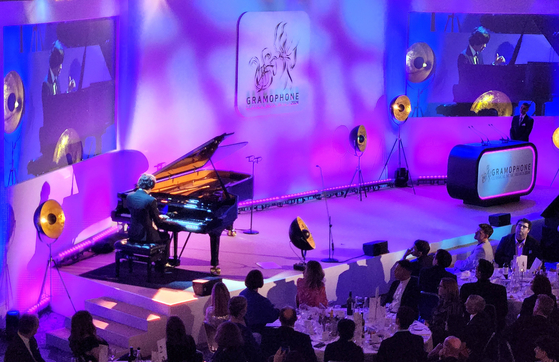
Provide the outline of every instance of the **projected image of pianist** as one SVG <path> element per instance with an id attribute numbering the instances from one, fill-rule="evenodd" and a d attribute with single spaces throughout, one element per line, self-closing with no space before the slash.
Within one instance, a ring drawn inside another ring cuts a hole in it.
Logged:
<path id="1" fill-rule="evenodd" d="M 42 97 L 44 102 L 46 97 L 62 93 L 60 86 L 59 77 L 64 59 L 64 50 L 60 41 L 56 40 L 53 45 L 49 55 L 49 70 L 42 86 Z M 70 77 L 69 76 L 67 92 L 71 92 L 76 86 L 75 80 Z"/>
<path id="2" fill-rule="evenodd" d="M 458 66 L 459 70 L 464 65 L 485 65 L 482 53 L 490 39 L 490 33 L 482 26 L 480 26 L 475 28 L 469 38 L 469 44 L 465 50 L 458 55 Z M 492 64 L 496 65 L 505 63 L 505 58 L 497 53 Z"/>

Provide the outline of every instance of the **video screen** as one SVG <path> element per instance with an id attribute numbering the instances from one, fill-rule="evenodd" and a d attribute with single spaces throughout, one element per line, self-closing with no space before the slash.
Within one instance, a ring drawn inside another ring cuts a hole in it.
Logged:
<path id="1" fill-rule="evenodd" d="M 530 104 L 529 115 L 559 115 L 559 104 L 554 95 L 557 89 L 556 80 L 559 75 L 559 16 L 555 15 L 424 13 L 412 12 L 409 16 L 409 39 L 406 57 L 407 93 L 414 107 L 412 116 L 511 116 L 518 113 L 520 106 L 524 103 Z"/>
<path id="2" fill-rule="evenodd" d="M 3 27 L 4 85 L 4 184 L 9 186 L 116 149 L 115 108 L 115 39 L 116 17 L 78 21 Z"/>

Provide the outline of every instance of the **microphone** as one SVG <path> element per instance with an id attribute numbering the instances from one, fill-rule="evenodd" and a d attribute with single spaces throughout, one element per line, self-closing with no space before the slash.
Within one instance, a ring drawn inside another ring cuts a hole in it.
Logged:
<path id="1" fill-rule="evenodd" d="M 470 125 L 469 127 L 468 125 L 468 129 L 469 129 L 473 132 L 479 137 L 480 137 L 481 143 L 483 145 L 485 145 L 485 142 L 478 132 L 474 129 L 474 127 Z"/>
<path id="2" fill-rule="evenodd" d="M 474 128 L 473 124 L 472 127 L 471 125 L 472 129 L 474 129 L 480 134 L 486 138 L 487 140 L 486 144 L 488 145 L 490 142 L 489 138 L 482 132 Z"/>
<path id="3" fill-rule="evenodd" d="M 488 124 L 489 127 L 491 127 L 497 131 L 502 137 L 500 140 L 504 143 L 508 142 L 510 139 L 507 135 L 501 132 L 497 127 L 492 124 Z"/>

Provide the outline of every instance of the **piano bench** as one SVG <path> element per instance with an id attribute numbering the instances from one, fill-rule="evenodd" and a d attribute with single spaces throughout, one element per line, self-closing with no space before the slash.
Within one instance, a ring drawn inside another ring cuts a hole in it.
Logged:
<path id="1" fill-rule="evenodd" d="M 146 243 L 138 243 L 129 241 L 129 239 L 119 240 L 114 244 L 115 250 L 116 278 L 118 278 L 120 274 L 120 261 L 124 259 L 128 260 L 129 272 L 132 273 L 133 269 L 133 262 L 138 261 L 147 263 L 147 281 L 151 282 L 151 269 L 152 263 L 156 263 L 159 261 L 163 262 L 165 260 L 166 246 L 165 244 Z M 164 274 L 164 266 L 162 266 L 161 273 Z"/>

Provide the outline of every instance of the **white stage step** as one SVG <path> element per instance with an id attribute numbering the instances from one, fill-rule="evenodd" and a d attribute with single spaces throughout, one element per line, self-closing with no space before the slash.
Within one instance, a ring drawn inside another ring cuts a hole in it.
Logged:
<path id="1" fill-rule="evenodd" d="M 99 316 L 122 324 L 129 325 L 141 330 L 148 331 L 150 324 L 166 323 L 166 317 L 157 314 L 141 307 L 122 302 L 110 297 L 102 297 L 85 301 L 85 309 L 89 311 L 92 315 Z"/>

